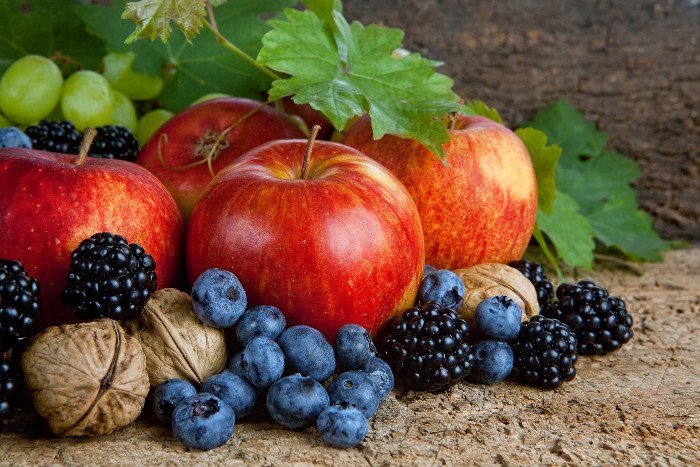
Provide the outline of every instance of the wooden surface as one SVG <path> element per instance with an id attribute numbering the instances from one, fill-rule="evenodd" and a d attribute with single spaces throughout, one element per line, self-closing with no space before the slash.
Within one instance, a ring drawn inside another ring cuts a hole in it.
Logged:
<path id="1" fill-rule="evenodd" d="M 573 381 L 552 392 L 526 387 L 511 381 L 492 386 L 463 383 L 440 395 L 393 391 L 370 423 L 370 433 L 359 449 L 335 449 L 325 444 L 314 428 L 297 433 L 276 427 L 262 411 L 256 415 L 257 421 L 239 423 L 232 439 L 225 446 L 208 452 L 191 451 L 178 443 L 167 430 L 145 417 L 113 435 L 89 439 L 58 439 L 42 431 L 40 421 L 26 411 L 0 436 L 0 464 L 59 464 L 248 464 L 405 465 L 409 464 L 432 465 L 464 463 L 497 464 L 577 463 L 608 464 L 700 464 L 700 263 L 700 244 L 691 249 L 671 252 L 663 264 L 645 265 L 642 277 L 615 270 L 600 270 L 592 277 L 625 299 L 635 320 L 633 340 L 617 352 L 605 357 L 581 357 L 577 365 L 578 375 Z"/>
<path id="2" fill-rule="evenodd" d="M 498 109 L 512 127 L 530 118 L 534 113 L 560 97 L 566 97 L 610 135 L 610 146 L 639 161 L 643 174 L 638 184 L 640 203 L 655 217 L 655 225 L 665 237 L 700 239 L 700 1 L 690 0 L 344 0 L 347 17 L 366 23 L 377 22 L 404 29 L 406 47 L 445 62 L 440 71 L 455 79 L 455 91 L 465 99 L 479 98 Z"/>

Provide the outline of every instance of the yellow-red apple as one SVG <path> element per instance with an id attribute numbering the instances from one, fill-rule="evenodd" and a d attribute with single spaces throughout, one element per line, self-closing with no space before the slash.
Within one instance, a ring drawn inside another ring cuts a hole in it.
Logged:
<path id="1" fill-rule="evenodd" d="M 384 165 L 403 182 L 416 203 L 423 227 L 426 251 L 426 262 L 438 268 L 455 269 L 486 262 L 506 263 L 520 258 L 528 244 L 534 227 L 537 207 L 537 185 L 534 170 L 527 149 L 514 133 L 502 125 L 483 117 L 458 116 L 453 129 L 449 130 L 450 140 L 445 145 L 445 164 L 418 142 L 389 135 L 377 140 L 373 140 L 370 119 L 365 116 L 352 126 L 344 137 L 344 143 L 357 149 Z"/>

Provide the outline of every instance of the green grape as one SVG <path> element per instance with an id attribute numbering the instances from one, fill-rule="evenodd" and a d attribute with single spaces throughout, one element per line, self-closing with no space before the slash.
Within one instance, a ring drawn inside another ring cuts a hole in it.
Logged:
<path id="1" fill-rule="evenodd" d="M 135 135 L 140 147 L 144 146 L 151 136 L 168 120 L 173 116 L 173 113 L 163 109 L 156 109 L 144 114 L 139 121 Z"/>
<path id="2" fill-rule="evenodd" d="M 0 128 L 11 126 L 13 126 L 13 123 L 3 115 L 1 113 L 0 116 Z"/>
<path id="3" fill-rule="evenodd" d="M 61 109 L 64 116 L 74 124 L 80 132 L 89 126 L 95 127 L 107 125 L 110 121 L 114 105 L 112 91 L 106 79 L 101 75 L 93 71 L 83 70 L 71 75 L 65 82 L 61 99 Z"/>
<path id="4" fill-rule="evenodd" d="M 54 62 L 45 57 L 34 55 L 28 55 L 14 62 L 6 71 L 0 82 L 0 110 L 10 119 L 19 123 L 30 123 L 38 121 L 46 117 L 57 104 L 61 95 L 61 90 L 63 83 L 63 78 L 60 70 Z"/>
<path id="5" fill-rule="evenodd" d="M 190 104 L 190 106 L 193 106 L 206 101 L 218 98 L 226 97 L 230 97 L 232 96 L 226 94 L 220 93 L 211 93 L 203 95 Z"/>
<path id="6" fill-rule="evenodd" d="M 51 121 L 65 121 L 66 119 L 63 115 L 62 111 L 61 110 L 61 105 L 59 104 L 53 109 L 45 119 Z"/>
<path id="7" fill-rule="evenodd" d="M 112 114 L 110 121 L 110 124 L 128 128 L 132 133 L 136 130 L 137 124 L 137 116 L 135 107 L 129 98 L 119 91 L 112 90 L 114 104 Z"/>
<path id="8" fill-rule="evenodd" d="M 122 93 L 132 100 L 148 100 L 156 98 L 161 92 L 163 88 L 163 80 L 159 77 L 155 76 L 151 76 L 133 71 L 132 66 L 137 54 L 133 52 L 126 53 L 111 53 L 103 57 L 104 68 L 103 75 L 109 82 L 114 89 Z"/>

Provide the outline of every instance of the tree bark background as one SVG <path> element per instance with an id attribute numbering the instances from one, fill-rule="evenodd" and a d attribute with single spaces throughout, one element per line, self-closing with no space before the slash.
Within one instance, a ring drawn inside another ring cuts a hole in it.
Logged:
<path id="1" fill-rule="evenodd" d="M 643 175 L 636 186 L 640 203 L 654 218 L 654 226 L 667 238 L 700 239 L 700 0 L 694 0 L 497 0 L 344 0 L 345 12 L 349 19 L 401 28 L 405 31 L 405 47 L 445 63 L 439 70 L 455 79 L 455 91 L 466 100 L 477 98 L 498 109 L 508 125 L 514 127 L 533 116 L 535 112 L 562 96 L 568 99 L 610 136 L 609 146 L 639 161 Z"/>

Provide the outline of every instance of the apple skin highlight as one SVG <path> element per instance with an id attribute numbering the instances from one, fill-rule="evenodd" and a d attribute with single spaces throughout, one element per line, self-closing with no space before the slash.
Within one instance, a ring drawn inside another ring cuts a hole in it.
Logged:
<path id="1" fill-rule="evenodd" d="M 6 196 L 0 196 L 0 258 L 19 260 L 31 276 L 40 281 L 42 312 L 38 325 L 39 330 L 48 326 L 77 322 L 70 308 L 62 303 L 60 298 L 71 261 L 71 254 L 81 241 L 98 232 L 109 232 L 122 235 L 131 243 L 139 243 L 155 259 L 158 288 L 171 287 L 180 284 L 182 267 L 183 220 L 172 197 L 155 176 L 136 164 L 119 160 L 88 158 L 81 164 L 76 164 L 77 156 L 25 149 L 0 149 L 0 176 Z"/>
<path id="2" fill-rule="evenodd" d="M 186 251 L 189 279 L 193 282 L 203 270 L 215 267 L 232 271 L 241 280 L 249 299 L 249 306 L 265 304 L 276 306 L 284 313 L 288 325 L 305 324 L 318 329 L 331 341 L 339 328 L 345 324 L 356 323 L 375 333 L 392 317 L 402 312 L 413 304 L 424 265 L 424 244 L 418 212 L 408 192 L 388 170 L 352 148 L 336 143 L 317 141 L 311 151 L 306 179 L 299 178 L 307 144 L 306 140 L 287 140 L 268 143 L 245 154 L 217 175 L 194 208 L 187 232 Z"/>
<path id="3" fill-rule="evenodd" d="M 457 116 L 455 128 L 448 130 L 451 139 L 444 146 L 446 154 L 445 164 L 418 142 L 388 135 L 374 141 L 369 117 L 365 116 L 352 126 L 345 135 L 343 143 L 360 150 L 386 167 L 404 184 L 415 202 L 422 221 L 426 252 L 426 262 L 438 268 L 455 269 L 488 262 L 505 263 L 520 258 L 528 245 L 535 224 L 537 209 L 537 182 L 528 151 L 518 137 L 506 127 L 484 117 Z"/>

